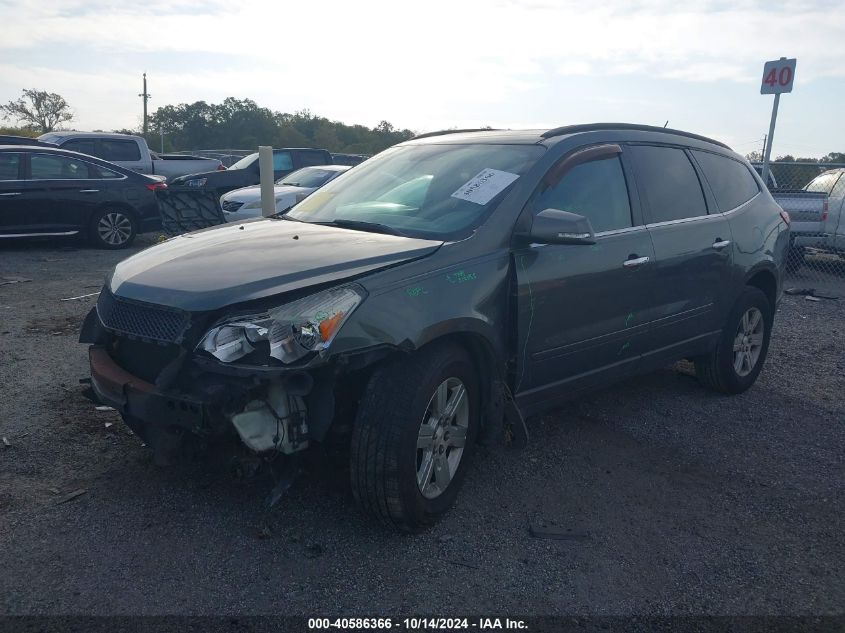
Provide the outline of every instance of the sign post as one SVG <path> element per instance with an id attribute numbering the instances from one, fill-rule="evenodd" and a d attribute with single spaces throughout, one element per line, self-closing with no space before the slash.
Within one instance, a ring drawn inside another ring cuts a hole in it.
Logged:
<path id="1" fill-rule="evenodd" d="M 792 91 L 797 59 L 781 57 L 779 60 L 769 61 L 764 64 L 763 76 L 761 86 L 761 94 L 775 94 L 770 124 L 763 160 L 762 177 L 764 183 L 768 188 L 768 179 L 770 158 L 779 103 L 781 93 Z"/>

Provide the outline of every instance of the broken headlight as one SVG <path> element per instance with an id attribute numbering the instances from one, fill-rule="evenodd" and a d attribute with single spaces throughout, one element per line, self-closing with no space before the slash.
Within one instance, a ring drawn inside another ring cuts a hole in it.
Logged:
<path id="1" fill-rule="evenodd" d="M 294 362 L 309 353 L 326 349 L 349 316 L 365 297 L 365 291 L 357 285 L 350 285 L 321 292 L 270 310 L 266 313 L 235 318 L 213 327 L 204 337 L 197 348 L 207 351 L 222 362 L 234 362 L 264 345 L 270 356 L 286 364 Z"/>

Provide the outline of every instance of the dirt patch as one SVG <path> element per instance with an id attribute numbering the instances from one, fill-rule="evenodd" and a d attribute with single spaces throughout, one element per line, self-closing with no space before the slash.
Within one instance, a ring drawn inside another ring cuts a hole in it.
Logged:
<path id="1" fill-rule="evenodd" d="M 114 433 L 128 429 L 122 422 L 120 415 L 115 409 L 96 408 L 101 406 L 89 399 L 90 387 L 82 385 L 72 388 L 64 387 L 51 399 L 50 403 L 56 412 L 60 422 L 73 430 L 98 435 L 108 432 Z"/>
<path id="2" fill-rule="evenodd" d="M 75 335 L 79 333 L 84 317 L 84 315 L 72 315 L 70 316 L 61 316 L 32 319 L 26 327 L 26 331 L 33 334 L 66 335 Z"/>

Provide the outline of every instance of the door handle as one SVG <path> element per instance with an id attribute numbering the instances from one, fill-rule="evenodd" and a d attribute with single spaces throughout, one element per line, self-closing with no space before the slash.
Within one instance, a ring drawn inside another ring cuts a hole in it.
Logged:
<path id="1" fill-rule="evenodd" d="M 78 191 L 81 193 L 96 193 L 100 191 L 97 189 L 85 189 Z"/>
<path id="2" fill-rule="evenodd" d="M 712 248 L 718 250 L 719 250 L 726 247 L 727 246 L 731 244 L 730 240 L 721 240 L 720 238 L 716 238 L 718 239 L 712 244 Z"/>
<path id="3" fill-rule="evenodd" d="M 623 266 L 628 268 L 632 268 L 640 266 L 649 262 L 651 258 L 647 256 L 639 257 L 633 256 L 623 262 Z"/>
<path id="4" fill-rule="evenodd" d="M 8 197 L 21 195 L 21 192 L 9 192 L 5 193 L 0 193 L 0 197 Z"/>

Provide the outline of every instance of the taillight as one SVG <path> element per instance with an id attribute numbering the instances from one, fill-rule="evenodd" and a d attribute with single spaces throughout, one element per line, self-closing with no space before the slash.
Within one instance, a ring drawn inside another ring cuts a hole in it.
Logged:
<path id="1" fill-rule="evenodd" d="M 826 221 L 828 217 L 829 205 L 828 201 L 824 201 L 823 206 L 822 221 Z"/>
<path id="2" fill-rule="evenodd" d="M 780 215 L 783 220 L 788 227 L 791 223 L 791 219 L 787 211 L 781 209 L 780 214 Z"/>
<path id="3" fill-rule="evenodd" d="M 222 171 L 227 169 L 226 166 L 225 167 L 222 163 L 218 165 L 217 169 L 218 171 Z"/>
<path id="4" fill-rule="evenodd" d="M 167 184 L 162 182 L 158 182 L 156 183 L 150 183 L 145 185 L 147 189 L 154 192 L 160 190 L 167 188 Z"/>

